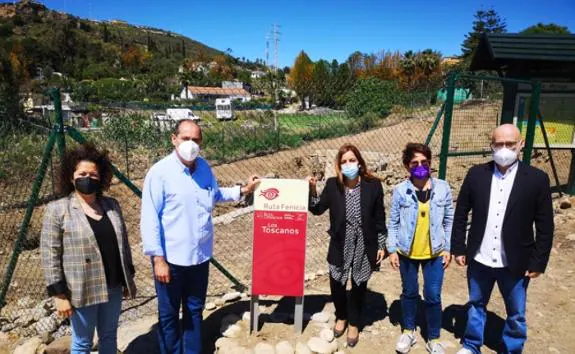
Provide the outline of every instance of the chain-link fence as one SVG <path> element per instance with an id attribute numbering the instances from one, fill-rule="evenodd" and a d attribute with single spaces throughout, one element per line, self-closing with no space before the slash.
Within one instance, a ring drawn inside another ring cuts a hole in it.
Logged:
<path id="1" fill-rule="evenodd" d="M 385 203 L 388 208 L 392 188 L 408 176 L 401 162 L 401 152 L 407 142 L 428 142 L 434 154 L 432 169 L 437 174 L 440 160 L 437 156 L 440 152 L 444 135 L 444 120 L 439 118 L 449 109 L 451 116 L 448 145 L 443 149 L 453 157 L 447 160 L 447 178 L 456 193 L 467 169 L 473 164 L 489 159 L 489 133 L 498 124 L 503 94 L 494 83 L 479 101 L 464 98 L 459 101 L 451 100 L 451 108 L 435 99 L 435 93 L 407 95 L 384 112 L 350 115 L 349 111 L 315 108 L 301 112 L 297 111 L 263 109 L 238 111 L 234 120 L 221 121 L 210 111 L 198 112 L 203 132 L 202 156 L 209 161 L 221 187 L 244 183 L 253 173 L 268 178 L 304 178 L 312 174 L 324 181 L 334 174 L 334 161 L 338 148 L 345 143 L 352 143 L 359 148 L 370 170 L 382 178 L 385 194 Z M 56 178 L 59 162 L 58 150 L 52 151 L 47 160 L 47 170 L 36 200 L 28 201 L 50 129 L 33 128 L 27 123 L 20 132 L 7 136 L 2 143 L 0 174 L 0 189 L 3 197 L 0 203 L 0 265 L 4 298 L 2 331 L 13 331 L 22 336 L 56 331 L 56 337 L 70 330 L 55 317 L 45 291 L 38 246 L 43 213 L 47 202 L 56 198 Z M 140 199 L 137 193 L 149 168 L 172 150 L 170 139 L 171 124 L 152 118 L 147 111 L 128 110 L 112 113 L 96 128 L 79 128 L 81 136 L 108 150 L 114 164 L 136 188 L 131 188 L 116 178 L 108 194 L 119 201 L 124 213 L 136 269 L 137 299 L 124 302 L 123 321 L 156 312 L 155 293 L 150 260 L 143 255 L 139 229 L 140 215 Z M 210 272 L 208 296 L 218 296 L 237 288 L 237 282 L 249 289 L 251 269 L 252 213 L 246 201 L 216 206 L 213 219 L 215 226 L 214 257 L 217 262 Z M 324 216 L 309 216 L 305 272 L 311 274 L 326 270 L 329 218 Z M 28 229 L 21 229 L 28 209 L 30 220 Z M 66 142 L 67 148 L 78 143 L 68 135 Z M 13 275 L 8 265 L 12 262 L 15 266 Z M 486 152 L 476 156 L 465 152 Z M 19 234 L 22 242 L 17 244 Z"/>

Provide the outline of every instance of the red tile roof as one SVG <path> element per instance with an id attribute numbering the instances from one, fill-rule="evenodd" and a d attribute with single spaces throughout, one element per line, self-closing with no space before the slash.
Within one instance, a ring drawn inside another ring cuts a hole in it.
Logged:
<path id="1" fill-rule="evenodd" d="M 251 96 L 245 89 L 235 88 L 230 88 L 210 87 L 206 87 L 188 86 L 188 90 L 191 94 L 198 95 L 207 95 L 238 96 Z"/>

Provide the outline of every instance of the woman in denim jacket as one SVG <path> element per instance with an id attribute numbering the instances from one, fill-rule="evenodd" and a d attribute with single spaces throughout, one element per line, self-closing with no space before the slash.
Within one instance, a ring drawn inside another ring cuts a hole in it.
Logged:
<path id="1" fill-rule="evenodd" d="M 388 228 L 387 249 L 390 254 L 390 262 L 393 269 L 400 271 L 402 282 L 401 304 L 402 308 L 402 326 L 403 332 L 396 345 L 396 350 L 401 353 L 408 353 L 416 341 L 415 335 L 417 306 L 419 298 L 418 272 L 421 265 L 424 281 L 423 289 L 428 329 L 427 350 L 433 354 L 446 352 L 439 341 L 442 315 L 441 298 L 441 291 L 444 273 L 450 262 L 450 240 L 454 211 L 451 192 L 448 182 L 430 177 L 431 149 L 424 144 L 409 143 L 404 150 L 402 160 L 405 167 L 410 173 L 410 177 L 395 187 L 392 197 L 390 218 Z"/>

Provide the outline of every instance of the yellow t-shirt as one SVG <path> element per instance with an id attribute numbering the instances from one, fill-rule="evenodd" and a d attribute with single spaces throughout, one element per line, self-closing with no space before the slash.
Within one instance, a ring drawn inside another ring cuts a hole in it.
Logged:
<path id="1" fill-rule="evenodd" d="M 430 207 L 430 202 L 428 201 L 424 203 L 418 201 L 418 217 L 416 225 L 414 237 L 411 249 L 408 258 L 419 260 L 424 260 L 433 258 L 431 247 L 430 230 L 430 219 L 429 215 Z"/>

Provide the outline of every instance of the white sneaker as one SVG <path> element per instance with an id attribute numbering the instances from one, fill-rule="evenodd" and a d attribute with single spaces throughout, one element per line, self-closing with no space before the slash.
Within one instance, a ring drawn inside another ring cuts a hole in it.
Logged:
<path id="1" fill-rule="evenodd" d="M 429 353 L 434 354 L 445 354 L 446 352 L 442 344 L 438 341 L 434 340 L 427 343 L 426 348 Z"/>
<path id="2" fill-rule="evenodd" d="M 396 351 L 403 354 L 409 353 L 410 349 L 417 343 L 416 338 L 414 332 L 404 332 L 399 338 L 396 345 Z"/>
<path id="3" fill-rule="evenodd" d="M 470 350 L 466 348 L 462 348 L 455 354 L 472 354 L 474 353 Z"/>

